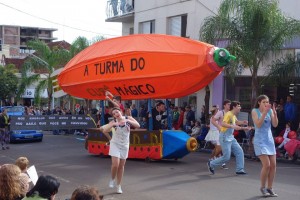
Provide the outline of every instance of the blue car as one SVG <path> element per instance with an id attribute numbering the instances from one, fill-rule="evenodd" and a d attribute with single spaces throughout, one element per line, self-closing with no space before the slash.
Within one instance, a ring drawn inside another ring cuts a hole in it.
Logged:
<path id="1" fill-rule="evenodd" d="M 10 135 L 10 143 L 13 143 L 23 141 L 42 141 L 43 139 L 43 132 L 40 130 L 11 130 L 9 131 Z M 6 107 L 8 116 L 20 116 L 24 115 L 25 111 L 25 108 L 22 106 L 5 106 L 1 108 L 1 113 L 4 107 L 5 109 Z"/>

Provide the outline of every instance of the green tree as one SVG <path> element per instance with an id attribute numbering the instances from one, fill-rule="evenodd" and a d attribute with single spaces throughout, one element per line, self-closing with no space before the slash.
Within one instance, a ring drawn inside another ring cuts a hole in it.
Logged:
<path id="1" fill-rule="evenodd" d="M 73 57 L 80 52 L 91 45 L 99 41 L 101 41 L 105 39 L 103 36 L 97 36 L 92 39 L 92 41 L 89 41 L 87 38 L 80 36 L 78 37 L 72 42 L 70 50 L 71 56 L 72 57 Z"/>
<path id="2" fill-rule="evenodd" d="M 253 105 L 255 101 L 260 84 L 258 77 L 258 71 L 260 67 L 267 67 L 262 65 L 262 61 L 269 58 L 270 53 L 277 53 L 282 47 L 285 42 L 294 38 L 295 36 L 300 34 L 300 24 L 299 20 L 287 17 L 281 13 L 278 5 L 278 1 L 274 0 L 225 0 L 221 3 L 217 15 L 206 18 L 200 32 L 200 40 L 205 41 L 212 44 L 216 44 L 222 40 L 228 41 L 228 50 L 238 58 L 236 65 L 231 65 L 227 74 L 228 75 L 233 75 L 239 73 L 238 67 L 242 66 L 250 70 L 252 78 L 251 84 L 252 88 L 251 100 Z"/>
<path id="3" fill-rule="evenodd" d="M 0 66 L 0 100 L 2 101 L 8 99 L 9 99 L 14 96 L 17 89 L 18 83 L 18 77 L 14 74 L 18 71 L 17 70 L 14 65 L 11 65 L 11 64 L 4 67 L 5 66 Z M 2 102 L 1 105 L 3 105 Z"/>
<path id="4" fill-rule="evenodd" d="M 73 57 L 80 52 L 89 46 L 90 46 L 90 43 L 87 38 L 80 36 L 78 37 L 73 41 L 71 45 L 70 50 L 71 57 Z"/>
<path id="5" fill-rule="evenodd" d="M 34 50 L 34 53 L 29 55 L 27 60 L 25 62 L 22 67 L 21 74 L 21 82 L 18 90 L 17 97 L 20 97 L 24 92 L 27 87 L 33 84 L 36 84 L 35 97 L 34 101 L 38 106 L 41 99 L 41 95 L 46 88 L 48 96 L 48 107 L 50 108 L 52 99 L 53 89 L 51 74 L 52 74 L 54 70 L 64 66 L 70 59 L 70 55 L 69 51 L 61 48 L 55 47 L 54 46 L 51 50 L 48 45 L 42 41 L 38 40 L 32 40 L 27 43 L 28 47 Z"/>

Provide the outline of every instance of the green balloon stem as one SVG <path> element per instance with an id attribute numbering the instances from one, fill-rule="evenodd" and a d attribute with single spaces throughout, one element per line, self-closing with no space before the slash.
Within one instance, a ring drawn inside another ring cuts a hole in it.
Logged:
<path id="1" fill-rule="evenodd" d="M 223 48 L 220 48 L 215 50 L 213 56 L 214 60 L 217 64 L 217 65 L 221 67 L 225 66 L 229 64 L 230 60 L 235 60 L 236 58 L 236 57 L 230 54 L 227 50 Z"/>

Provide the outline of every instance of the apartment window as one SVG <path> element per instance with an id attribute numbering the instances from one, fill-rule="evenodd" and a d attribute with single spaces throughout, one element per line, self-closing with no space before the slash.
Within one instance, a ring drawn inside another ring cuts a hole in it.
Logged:
<path id="1" fill-rule="evenodd" d="M 149 21 L 143 22 L 140 23 L 140 33 L 143 34 L 148 34 L 155 33 L 155 21 L 153 20 Z"/>
<path id="2" fill-rule="evenodd" d="M 176 16 L 168 18 L 168 34 L 173 35 L 184 37 L 187 37 L 186 33 L 187 25 L 187 15 L 179 15 L 181 16 Z"/>
<path id="3" fill-rule="evenodd" d="M 129 35 L 130 35 L 134 34 L 134 28 L 132 27 L 130 28 L 129 29 Z"/>
<path id="4" fill-rule="evenodd" d="M 251 87 L 236 87 L 236 98 L 234 99 L 238 99 L 241 104 L 243 112 L 244 111 L 250 111 L 251 109 L 251 97 L 252 91 Z"/>

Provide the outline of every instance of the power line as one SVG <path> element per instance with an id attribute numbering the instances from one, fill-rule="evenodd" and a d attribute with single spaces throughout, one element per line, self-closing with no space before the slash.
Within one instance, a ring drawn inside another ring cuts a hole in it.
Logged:
<path id="1" fill-rule="evenodd" d="M 199 2 L 202 6 L 215 15 L 217 15 L 217 14 L 203 3 L 202 4 L 201 0 L 198 0 L 198 4 Z"/>
<path id="2" fill-rule="evenodd" d="M 50 20 L 40 17 L 33 15 L 29 13 L 25 12 L 21 10 L 8 5 L 1 2 L 0 3 L 0 4 L 4 6 L 19 12 L 41 20 L 46 21 L 50 23 L 58 25 L 72 29 L 81 31 L 85 32 L 90 33 L 101 35 L 108 36 L 120 36 L 118 35 L 108 34 L 96 32 L 88 30 L 85 30 L 80 28 L 74 27 L 67 25 L 56 22 L 54 22 Z"/>

